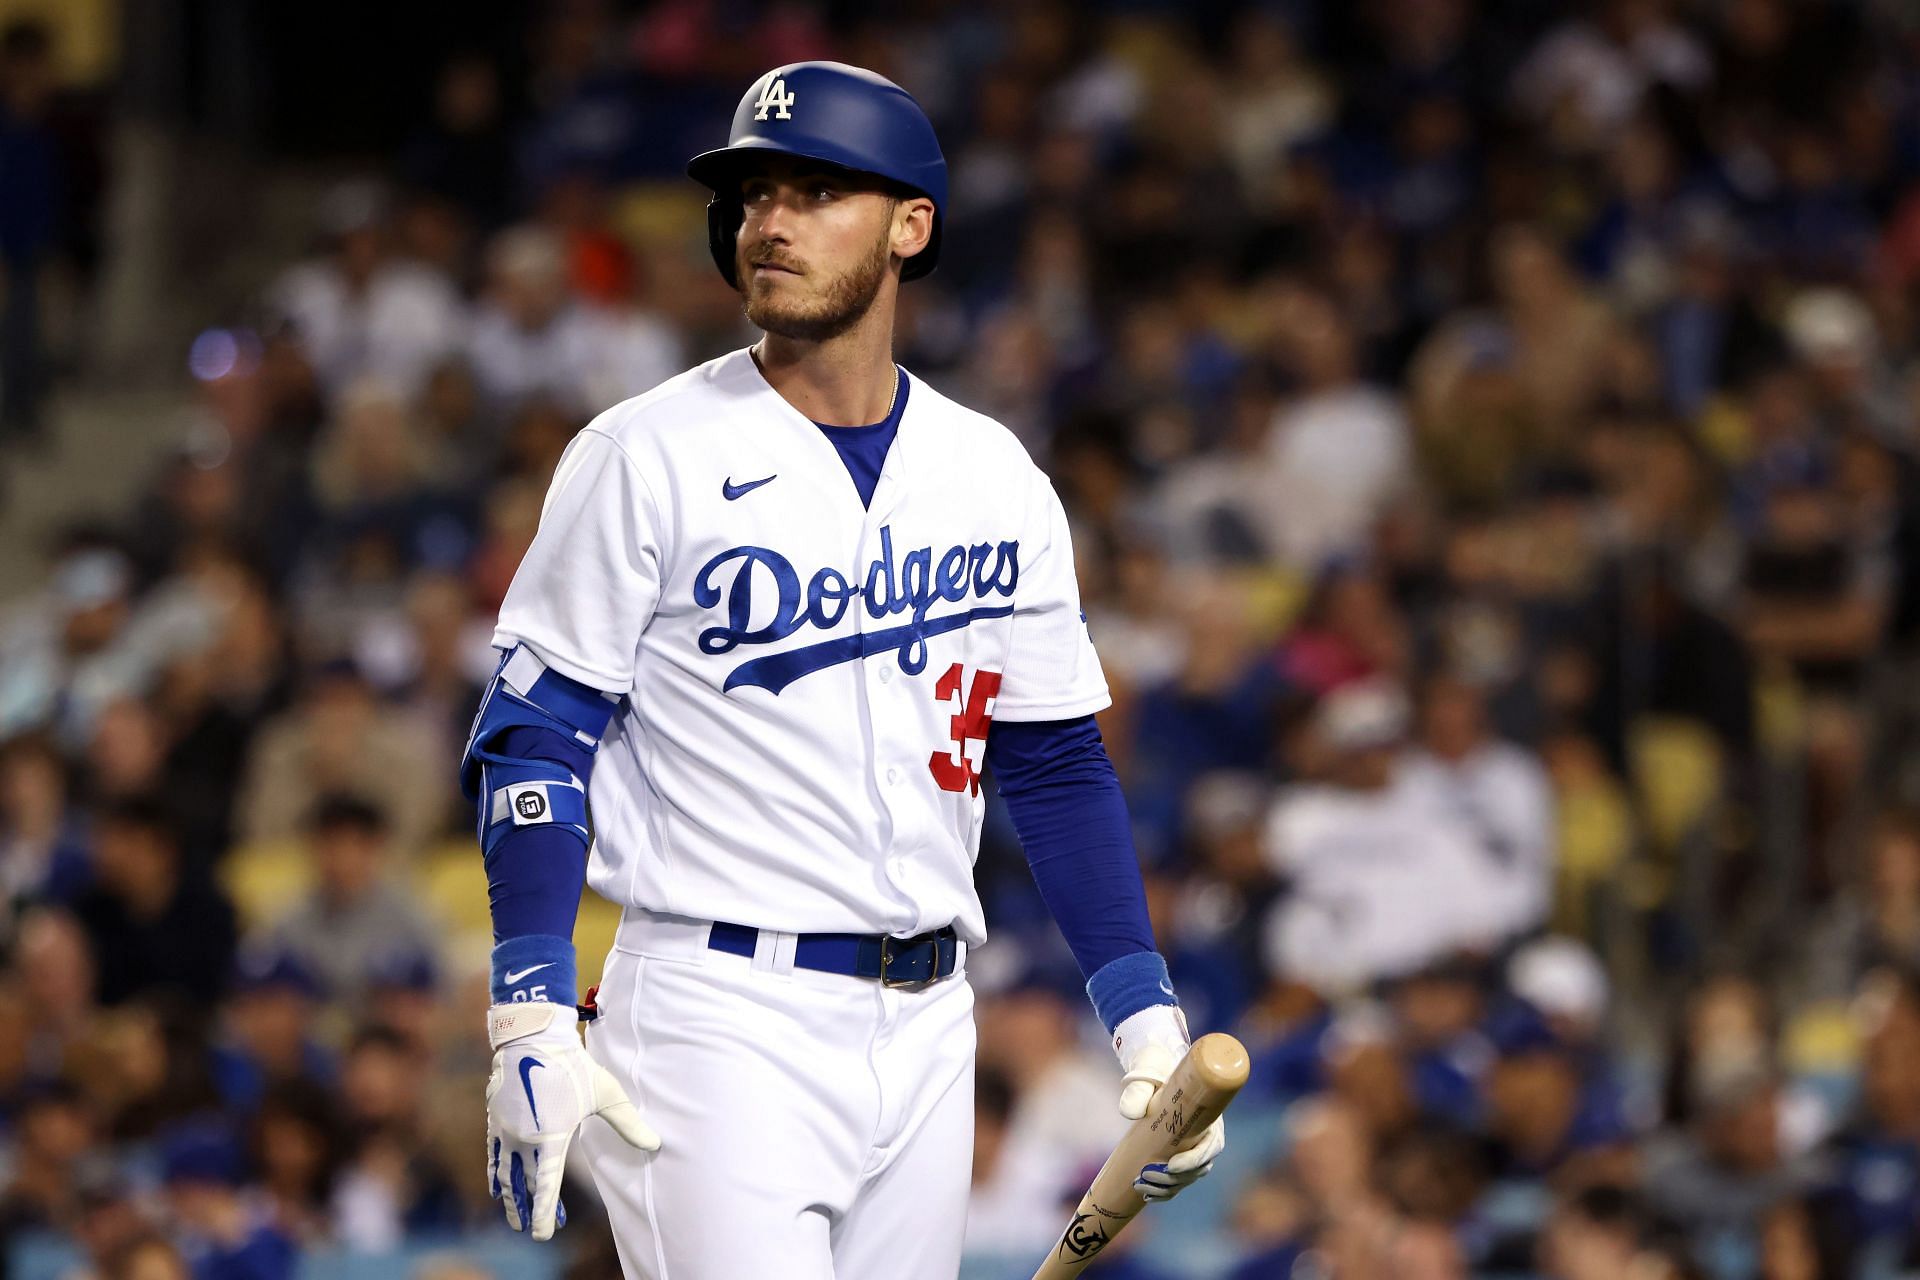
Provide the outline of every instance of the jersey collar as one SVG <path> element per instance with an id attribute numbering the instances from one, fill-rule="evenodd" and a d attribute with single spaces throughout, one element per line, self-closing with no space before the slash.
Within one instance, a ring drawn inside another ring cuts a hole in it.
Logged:
<path id="1" fill-rule="evenodd" d="M 918 423 L 924 415 L 925 387 L 909 372 L 896 364 L 906 382 L 896 403 L 900 415 L 897 430 L 867 510 L 868 519 L 881 524 L 903 492 L 903 481 L 913 460 Z M 836 468 L 843 467 L 836 451 L 817 425 L 786 400 L 765 378 L 749 348 L 741 348 L 728 358 L 734 375 L 741 380 L 751 402 L 748 415 L 762 421 L 781 423 L 785 429 L 802 433 L 808 440 L 800 447 L 822 450 Z M 857 496 L 848 485 L 849 501 L 857 501 Z"/>

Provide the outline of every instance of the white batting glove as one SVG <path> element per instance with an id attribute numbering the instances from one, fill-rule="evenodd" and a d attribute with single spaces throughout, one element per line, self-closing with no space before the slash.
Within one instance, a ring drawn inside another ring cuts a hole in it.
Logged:
<path id="1" fill-rule="evenodd" d="M 1114 1048 L 1124 1073 L 1119 1109 L 1124 1118 L 1136 1120 L 1146 1116 L 1156 1093 L 1188 1051 L 1190 1042 L 1184 1013 L 1175 1005 L 1156 1005 L 1140 1011 L 1123 1020 L 1114 1031 Z M 1166 1161 L 1146 1164 L 1133 1185 L 1146 1200 L 1166 1200 L 1208 1173 L 1225 1145 L 1224 1116 L 1216 1118 L 1193 1142 Z"/>
<path id="2" fill-rule="evenodd" d="M 540 1001 L 493 1005 L 489 1011 L 489 1039 L 495 1051 L 487 1091 L 489 1188 L 491 1196 L 501 1200 L 508 1225 L 517 1232 L 531 1228 L 532 1239 L 545 1242 L 567 1218 L 559 1197 L 568 1147 L 582 1122 L 598 1114 L 629 1144 L 644 1151 L 658 1150 L 662 1140 L 644 1121 L 613 1076 L 589 1056 L 579 1037 L 573 1008 Z"/>

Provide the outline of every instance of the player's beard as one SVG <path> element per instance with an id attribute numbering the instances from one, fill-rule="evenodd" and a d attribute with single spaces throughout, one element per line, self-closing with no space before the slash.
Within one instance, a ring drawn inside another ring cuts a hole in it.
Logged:
<path id="1" fill-rule="evenodd" d="M 767 260 L 749 254 L 741 265 L 741 277 L 749 282 L 743 292 L 746 318 L 757 328 L 790 340 L 817 343 L 840 336 L 860 321 L 874 304 L 890 266 L 890 237 L 884 234 L 877 239 L 870 255 L 827 285 L 823 296 L 806 300 L 782 299 L 776 291 L 755 296 L 750 268 L 756 260 Z"/>

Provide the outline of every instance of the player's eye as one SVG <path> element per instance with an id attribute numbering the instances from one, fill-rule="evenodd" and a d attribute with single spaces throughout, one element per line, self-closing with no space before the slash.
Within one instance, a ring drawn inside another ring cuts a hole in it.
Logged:
<path id="1" fill-rule="evenodd" d="M 810 194 L 813 199 L 817 201 L 831 200 L 837 196 L 838 192 L 837 188 L 830 183 L 818 182 L 811 187 Z"/>

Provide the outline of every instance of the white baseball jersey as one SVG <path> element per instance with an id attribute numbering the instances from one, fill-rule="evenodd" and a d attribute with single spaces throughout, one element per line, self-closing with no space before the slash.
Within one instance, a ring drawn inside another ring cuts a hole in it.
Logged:
<path id="1" fill-rule="evenodd" d="M 1107 687 L 1082 617 L 1068 526 L 1053 488 L 1009 431 L 911 378 L 904 413 L 869 506 L 864 508 L 842 458 L 817 426 L 783 400 L 744 349 L 700 366 L 600 415 L 574 439 L 555 472 L 538 532 L 505 598 L 493 643 L 528 646 L 555 671 L 624 699 L 603 739 L 588 790 L 594 831 L 588 883 L 614 903 L 777 930 L 918 933 L 952 924 L 970 946 L 986 937 L 972 874 L 983 804 L 978 781 L 989 721 L 1073 719 L 1109 705 Z"/>

